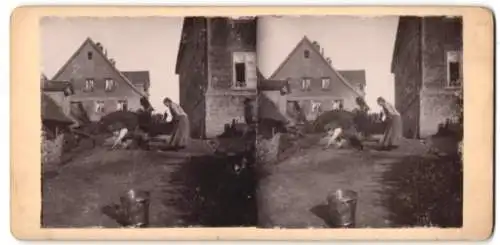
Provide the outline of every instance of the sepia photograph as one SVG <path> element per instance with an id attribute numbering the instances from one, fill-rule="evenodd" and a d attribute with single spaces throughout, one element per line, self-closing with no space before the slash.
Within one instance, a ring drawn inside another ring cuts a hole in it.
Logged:
<path id="1" fill-rule="evenodd" d="M 41 20 L 41 60 L 42 116 L 42 227 L 56 228 L 97 227 L 184 227 L 192 226 L 209 227 L 257 226 L 257 212 L 255 192 L 256 179 L 253 173 L 256 119 L 251 114 L 257 92 L 256 63 L 256 18 L 154 17 L 132 18 L 123 17 L 97 18 L 90 17 L 60 18 L 47 17 Z"/>
<path id="2" fill-rule="evenodd" d="M 263 89 L 258 91 L 261 99 L 271 101 L 273 105 L 258 109 L 266 112 L 262 119 L 273 123 L 262 122 L 261 127 L 269 129 L 267 134 L 259 133 L 257 142 L 262 156 L 262 171 L 258 184 L 260 226 L 289 228 L 326 227 L 372 228 L 411 227 L 462 227 L 462 164 L 460 148 L 463 133 L 462 104 L 462 18 L 457 16 L 265 16 L 258 19 L 258 66 L 262 76 Z"/>
<path id="3" fill-rule="evenodd" d="M 85 17 L 43 17 L 40 21 L 41 152 L 41 228 L 249 227 L 270 228 L 352 228 L 463 227 L 463 168 L 462 164 L 463 108 L 462 16 L 311 16 L 285 16 Z"/>

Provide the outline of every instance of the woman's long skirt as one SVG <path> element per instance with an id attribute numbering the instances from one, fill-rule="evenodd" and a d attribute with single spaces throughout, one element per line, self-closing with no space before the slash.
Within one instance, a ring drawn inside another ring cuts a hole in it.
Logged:
<path id="1" fill-rule="evenodd" d="M 382 142 L 381 141 L 383 147 L 398 146 L 399 142 L 402 136 L 402 123 L 401 118 L 398 114 L 397 116 L 391 116 L 391 117 L 387 119 L 385 133 L 384 131 L 384 136 Z"/>
<path id="2" fill-rule="evenodd" d="M 173 134 L 170 142 L 170 146 L 175 147 L 185 147 L 188 145 L 190 134 L 190 130 L 189 121 L 187 116 L 179 116 L 176 120 L 174 125 Z"/>

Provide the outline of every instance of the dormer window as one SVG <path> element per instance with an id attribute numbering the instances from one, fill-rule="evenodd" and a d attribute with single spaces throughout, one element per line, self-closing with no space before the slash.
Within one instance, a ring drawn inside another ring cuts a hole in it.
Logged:
<path id="1" fill-rule="evenodd" d="M 109 79 L 109 78 L 105 80 L 105 91 L 108 92 L 114 90 L 114 89 L 116 86 L 115 81 L 113 79 Z"/>
<path id="2" fill-rule="evenodd" d="M 95 79 L 89 78 L 87 80 L 86 78 L 84 91 L 89 92 L 90 92 L 94 90 L 94 80 Z"/>
<path id="3" fill-rule="evenodd" d="M 310 51 L 308 50 L 304 50 L 304 58 L 308 59 L 310 56 Z"/>

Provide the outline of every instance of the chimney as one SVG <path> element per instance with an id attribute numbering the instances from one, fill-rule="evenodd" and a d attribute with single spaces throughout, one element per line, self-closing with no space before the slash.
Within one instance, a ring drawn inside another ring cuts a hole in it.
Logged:
<path id="1" fill-rule="evenodd" d="M 320 51 L 320 46 L 318 42 L 317 41 L 313 41 L 312 43 L 315 48 L 319 51 Z"/>
<path id="2" fill-rule="evenodd" d="M 332 61 L 331 58 L 327 57 L 326 60 L 328 63 L 329 64 L 331 65 Z"/>
<path id="3" fill-rule="evenodd" d="M 103 47 L 101 43 L 99 42 L 97 42 L 96 45 L 102 53 L 103 50 Z"/>
<path id="4" fill-rule="evenodd" d="M 107 49 L 104 49 L 104 55 L 107 59 Z"/>
<path id="5" fill-rule="evenodd" d="M 324 56 L 324 48 L 321 48 L 321 55 Z"/>

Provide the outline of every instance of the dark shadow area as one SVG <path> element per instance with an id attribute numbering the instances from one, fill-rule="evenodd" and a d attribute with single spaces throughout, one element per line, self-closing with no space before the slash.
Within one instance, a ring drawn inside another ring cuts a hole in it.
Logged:
<path id="1" fill-rule="evenodd" d="M 184 164 L 175 172 L 169 177 L 169 184 L 183 186 L 183 188 L 174 195 L 167 193 L 161 198 L 164 205 L 174 206 L 183 214 L 180 218 L 182 222 L 181 226 L 231 227 L 240 226 L 255 226 L 257 222 L 257 210 L 255 198 L 255 192 L 256 184 L 252 164 L 248 164 L 240 169 L 239 172 L 235 171 L 235 166 L 240 166 L 244 158 L 242 154 L 233 156 L 216 156 L 196 157 L 192 158 L 190 162 Z"/>
<path id="2" fill-rule="evenodd" d="M 311 212 L 315 215 L 320 218 L 325 222 L 326 226 L 331 227 L 335 227 L 334 223 L 331 220 L 328 207 L 326 204 L 319 204 L 310 209 L 310 213 Z"/>
<path id="3" fill-rule="evenodd" d="M 411 156 L 403 159 L 397 163 L 387 172 L 383 176 L 382 180 L 386 187 L 383 191 L 384 201 L 390 212 L 390 218 L 393 222 L 394 226 L 423 226 L 446 227 L 462 227 L 462 209 L 463 175 L 461 159 L 457 156 L 439 157 L 423 157 Z"/>
<path id="4" fill-rule="evenodd" d="M 126 226 L 130 224 L 128 223 L 125 215 L 119 205 L 115 204 L 111 204 L 113 205 L 108 205 L 101 208 L 101 212 L 117 222 L 120 226 Z"/>
<path id="5" fill-rule="evenodd" d="M 57 171 L 46 171 L 42 173 L 42 180 L 50 180 L 58 176 L 59 174 L 59 172 Z"/>

